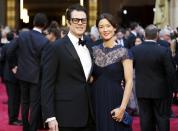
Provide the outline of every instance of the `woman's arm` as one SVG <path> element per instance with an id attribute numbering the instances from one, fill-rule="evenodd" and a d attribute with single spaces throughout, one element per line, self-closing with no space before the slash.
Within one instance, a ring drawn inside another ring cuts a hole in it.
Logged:
<path id="1" fill-rule="evenodd" d="M 131 59 L 127 59 L 123 61 L 124 74 L 125 80 L 125 87 L 123 97 L 122 102 L 120 106 L 122 108 L 126 109 L 127 105 L 129 101 L 130 96 L 132 91 L 133 83 L 133 61 Z"/>
<path id="2" fill-rule="evenodd" d="M 132 91 L 133 83 L 133 61 L 129 59 L 127 59 L 122 62 L 123 64 L 124 69 L 125 85 L 123 97 L 120 107 L 112 110 L 111 112 L 112 118 L 119 122 L 122 121 L 125 110 L 129 101 L 130 95 Z"/>

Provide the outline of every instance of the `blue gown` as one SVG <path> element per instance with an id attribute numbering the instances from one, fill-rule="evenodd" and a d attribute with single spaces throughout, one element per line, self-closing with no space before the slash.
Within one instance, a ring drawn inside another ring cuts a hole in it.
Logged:
<path id="1" fill-rule="evenodd" d="M 110 112 L 115 108 L 116 108 L 121 104 L 124 90 L 123 89 L 121 85 L 121 82 L 124 78 L 124 72 L 122 64 L 122 60 L 127 59 L 132 59 L 132 57 L 130 53 L 127 49 L 117 45 L 112 48 L 105 48 L 102 43 L 99 45 L 93 47 L 93 52 L 94 62 L 95 62 L 93 75 L 94 77 L 94 82 L 91 89 L 92 91 L 92 100 L 95 114 L 96 118 L 96 131 L 132 131 L 132 130 L 131 126 L 124 125 L 124 124 L 120 122 L 116 122 L 116 121 L 112 119 Z"/>

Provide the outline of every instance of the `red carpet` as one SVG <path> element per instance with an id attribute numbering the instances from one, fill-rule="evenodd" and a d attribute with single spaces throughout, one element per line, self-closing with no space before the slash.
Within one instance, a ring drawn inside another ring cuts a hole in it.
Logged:
<path id="1" fill-rule="evenodd" d="M 7 101 L 7 96 L 5 90 L 5 88 L 3 84 L 0 84 L 0 131 L 22 131 L 22 126 L 16 126 L 8 125 L 7 107 L 7 104 L 2 104 Z M 178 118 L 173 118 L 175 119 L 171 119 L 171 130 L 169 131 L 178 131 Z M 133 120 L 133 131 L 140 131 L 139 122 L 139 117 L 134 117 Z M 178 115 L 178 106 L 173 106 L 172 108 L 174 113 L 177 115 Z M 41 129 L 40 131 L 42 131 Z"/>

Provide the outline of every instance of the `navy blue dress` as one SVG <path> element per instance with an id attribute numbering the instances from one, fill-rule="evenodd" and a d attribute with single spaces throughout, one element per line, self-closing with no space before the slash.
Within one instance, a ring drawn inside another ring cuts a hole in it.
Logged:
<path id="1" fill-rule="evenodd" d="M 124 72 L 122 64 L 122 60 L 129 59 L 131 59 L 131 55 L 126 48 L 120 47 L 122 46 L 117 45 L 112 48 L 105 48 L 102 43 L 101 45 L 94 46 L 93 49 L 94 62 L 95 62 L 93 75 L 94 77 L 94 82 L 92 88 L 92 97 L 93 105 L 96 117 L 96 131 L 130 131 L 132 130 L 131 126 L 124 125 L 124 124 L 120 122 L 116 122 L 116 121 L 112 119 L 110 112 L 115 108 L 116 108 L 121 104 L 124 90 L 123 89 L 121 85 L 121 82 L 124 78 Z"/>

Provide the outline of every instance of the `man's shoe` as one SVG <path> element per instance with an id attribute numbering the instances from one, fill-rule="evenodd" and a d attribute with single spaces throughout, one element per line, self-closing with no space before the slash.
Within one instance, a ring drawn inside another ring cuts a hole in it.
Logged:
<path id="1" fill-rule="evenodd" d="M 22 126 L 23 125 L 21 120 L 14 120 L 16 121 L 11 121 L 10 120 L 9 125 L 13 125 Z"/>

